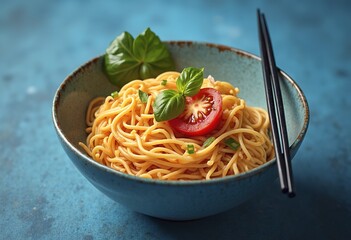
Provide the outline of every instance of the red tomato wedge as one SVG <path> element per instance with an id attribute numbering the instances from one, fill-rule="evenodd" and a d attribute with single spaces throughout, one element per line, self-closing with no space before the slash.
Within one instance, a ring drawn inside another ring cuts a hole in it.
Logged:
<path id="1" fill-rule="evenodd" d="M 222 113 L 222 98 L 220 94 L 216 89 L 212 88 L 202 88 L 197 94 L 192 97 L 186 97 L 186 104 L 184 112 L 176 118 L 169 121 L 170 126 L 177 132 L 187 136 L 197 136 L 204 135 L 209 133 L 217 127 L 221 119 Z"/>

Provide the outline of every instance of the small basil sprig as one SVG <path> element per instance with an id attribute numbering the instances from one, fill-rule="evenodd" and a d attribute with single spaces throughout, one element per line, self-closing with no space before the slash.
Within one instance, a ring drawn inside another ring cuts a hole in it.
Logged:
<path id="1" fill-rule="evenodd" d="M 165 90 L 159 93 L 156 97 L 155 101 L 153 105 L 153 109 L 155 118 L 157 122 L 165 121 L 173 119 L 177 117 L 184 111 L 185 107 L 185 100 L 187 96 L 193 96 L 198 93 L 202 85 L 203 81 L 203 74 L 204 68 L 200 69 L 192 67 L 188 67 L 183 70 L 178 78 L 176 82 L 177 90 Z"/>
<path id="2" fill-rule="evenodd" d="M 167 71 L 174 69 L 174 63 L 170 53 L 166 46 L 154 32 L 153 32 L 148 28 L 134 39 L 130 33 L 124 32 L 115 39 L 106 50 L 104 66 L 110 81 L 117 86 L 121 87 L 132 80 L 139 79 L 144 79 L 152 77 L 155 77 L 161 73 Z"/>

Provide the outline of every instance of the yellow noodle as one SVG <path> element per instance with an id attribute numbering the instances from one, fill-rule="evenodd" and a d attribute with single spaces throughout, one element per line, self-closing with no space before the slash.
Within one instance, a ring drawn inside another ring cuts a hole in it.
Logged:
<path id="1" fill-rule="evenodd" d="M 144 80 L 133 80 L 120 89 L 117 97 L 96 98 L 91 101 L 87 109 L 86 120 L 88 136 L 85 143 L 79 143 L 85 152 L 96 161 L 120 172 L 146 178 L 169 180 L 193 180 L 210 179 L 239 174 L 255 168 L 274 158 L 273 146 L 269 134 L 269 121 L 267 112 L 260 108 L 246 106 L 245 101 L 237 96 L 239 89 L 234 87 L 229 82 L 214 81 L 212 77 L 205 78 L 202 87 L 211 87 L 219 91 L 222 97 L 222 105 L 223 111 L 221 121 L 217 129 L 208 135 L 189 138 L 176 134 L 167 122 L 157 122 L 154 118 L 152 105 L 158 93 L 166 89 L 176 89 L 176 81 L 180 72 L 165 72 L 157 77 Z M 240 145 L 239 149 L 234 150 L 225 145 L 224 140 L 228 138 L 234 138 Z M 145 92 L 149 95 L 147 102 L 143 104 L 139 98 L 138 90 Z M 204 149 L 203 144 L 209 136 L 216 139 Z M 195 154 L 189 154 L 186 149 L 188 144 L 192 144 L 195 149 Z M 162 80 L 168 80 L 165 86 L 161 85 Z"/>

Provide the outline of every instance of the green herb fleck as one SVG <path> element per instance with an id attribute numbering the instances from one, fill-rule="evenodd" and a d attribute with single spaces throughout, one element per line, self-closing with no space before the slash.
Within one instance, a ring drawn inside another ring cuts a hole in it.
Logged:
<path id="1" fill-rule="evenodd" d="M 209 146 L 210 144 L 211 146 L 211 144 L 215 139 L 215 137 L 209 137 L 203 144 L 203 148 L 205 148 Z"/>
<path id="2" fill-rule="evenodd" d="M 233 150 L 237 150 L 240 146 L 240 145 L 236 140 L 232 138 L 227 138 L 229 139 L 224 140 L 224 143 Z"/>
<path id="3" fill-rule="evenodd" d="M 167 80 L 162 80 L 161 83 L 161 85 L 165 86 L 167 84 Z"/>
<path id="4" fill-rule="evenodd" d="M 115 98 L 118 97 L 118 93 L 119 95 L 118 91 L 115 91 L 111 93 L 111 97 Z"/>
<path id="5" fill-rule="evenodd" d="M 190 154 L 194 154 L 195 152 L 195 148 L 193 144 L 188 144 L 187 147 L 187 153 Z"/>
<path id="6" fill-rule="evenodd" d="M 148 94 L 139 89 L 138 91 L 139 97 L 142 103 L 147 103 L 148 98 Z"/>

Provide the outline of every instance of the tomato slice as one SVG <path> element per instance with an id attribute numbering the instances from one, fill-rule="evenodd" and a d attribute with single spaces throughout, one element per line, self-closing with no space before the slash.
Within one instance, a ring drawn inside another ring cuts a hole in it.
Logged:
<path id="1" fill-rule="evenodd" d="M 197 136 L 204 135 L 209 133 L 217 127 L 221 119 L 222 113 L 222 98 L 220 94 L 216 89 L 212 88 L 202 88 L 197 94 L 192 97 L 186 97 L 186 104 L 184 112 L 176 118 L 169 121 L 170 126 L 177 132 L 187 136 Z"/>

